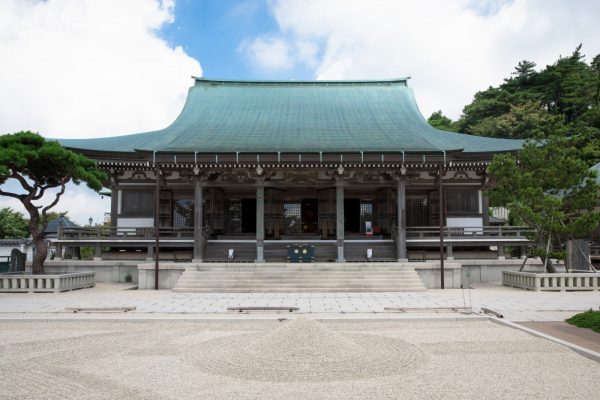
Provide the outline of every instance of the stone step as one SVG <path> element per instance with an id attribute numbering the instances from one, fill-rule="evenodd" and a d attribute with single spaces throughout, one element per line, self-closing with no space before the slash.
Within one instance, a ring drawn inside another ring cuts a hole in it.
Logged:
<path id="1" fill-rule="evenodd" d="M 189 268 L 184 271 L 175 286 L 174 291 L 181 292 L 300 292 L 357 291 L 421 291 L 426 290 L 422 282 L 414 268 L 401 264 L 386 266 L 379 264 L 370 265 L 360 264 L 354 266 L 331 264 L 266 264 L 242 266 L 225 265 L 212 267 L 205 264 L 197 267 L 197 269 Z"/>
<path id="2" fill-rule="evenodd" d="M 292 273 L 305 274 L 311 273 L 318 274 L 350 274 L 354 273 L 358 274 L 379 273 L 399 273 L 412 274 L 413 271 L 400 268 L 395 269 L 391 268 L 388 269 L 379 267 L 371 269 L 367 268 L 345 269 L 346 270 L 336 269 L 313 269 L 309 267 L 300 269 L 292 268 L 277 269 L 275 268 L 250 268 L 246 269 L 242 268 L 228 267 L 230 268 L 203 269 L 186 271 L 186 273 L 190 275 L 199 274 L 205 274 L 209 272 L 214 273 L 236 273 L 269 274 L 273 273 L 278 274 Z"/>
<path id="3" fill-rule="evenodd" d="M 374 288 L 353 288 L 337 287 L 321 288 L 317 289 L 313 288 L 270 288 L 266 289 L 262 288 L 225 288 L 221 287 L 209 288 L 196 288 L 192 289 L 186 288 L 180 288 L 174 287 L 173 292 L 190 293 L 270 293 L 320 293 L 343 292 L 423 292 L 427 290 L 425 287 L 416 288 L 418 287 L 400 288 L 396 287 L 392 288 L 372 287 Z"/>
<path id="4" fill-rule="evenodd" d="M 177 284 L 218 284 L 228 282 L 241 282 L 245 284 L 258 284 L 263 283 L 267 284 L 284 283 L 313 283 L 318 284 L 332 282 L 367 282 L 375 284 L 398 283 L 406 282 L 407 283 L 421 283 L 421 279 L 409 277 L 401 278 L 380 278 L 374 279 L 352 278 L 342 278 L 320 279 L 312 277 L 302 278 L 304 279 L 292 278 L 282 278 L 260 279 L 233 277 L 229 279 L 221 277 L 213 277 L 209 278 L 200 279 L 180 278 Z"/>
<path id="5" fill-rule="evenodd" d="M 312 269 L 308 268 L 304 269 L 290 269 L 279 271 L 275 269 L 246 269 L 248 270 L 233 268 L 225 268 L 221 269 L 204 269 L 196 271 L 190 271 L 186 272 L 191 276 L 195 274 L 218 273 L 262 274 L 322 274 L 326 275 L 337 274 L 376 274 L 399 273 L 410 274 L 413 272 L 400 269 L 385 269 L 381 268 L 373 269 L 366 269 L 340 270 L 333 269 L 329 270 L 319 269 Z"/>

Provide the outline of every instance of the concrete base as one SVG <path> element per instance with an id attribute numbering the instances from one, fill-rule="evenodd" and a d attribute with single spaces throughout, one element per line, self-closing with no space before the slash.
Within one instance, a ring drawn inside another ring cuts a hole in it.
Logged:
<path id="1" fill-rule="evenodd" d="M 497 260 L 476 259 L 472 260 L 461 260 L 462 268 L 462 280 L 466 288 L 469 283 L 485 283 L 489 282 L 498 283 L 502 282 L 502 271 L 518 271 L 523 263 L 523 259 L 513 259 Z M 543 272 L 543 266 L 540 260 L 529 258 L 525 267 L 525 271 L 536 271 Z"/>
<path id="2" fill-rule="evenodd" d="M 439 262 L 427 262 L 425 263 L 411 263 L 410 265 L 414 267 L 426 288 L 431 289 L 441 288 L 441 281 L 440 266 Z M 450 263 L 445 261 L 444 266 L 444 287 L 449 289 L 454 288 L 461 288 L 461 271 L 462 265 L 456 262 Z"/>
<path id="3" fill-rule="evenodd" d="M 48 274 L 70 273 L 89 272 L 95 272 L 95 282 L 100 283 L 124 283 L 128 282 L 127 276 L 131 277 L 130 283 L 136 284 L 138 281 L 138 270 L 137 266 L 140 261 L 116 261 L 104 260 L 100 261 L 82 260 L 47 260 L 44 264 L 44 271 Z"/>
<path id="4" fill-rule="evenodd" d="M 179 279 L 185 268 L 164 268 L 161 266 L 159 270 L 159 289 L 172 289 Z M 147 289 L 155 289 L 155 268 L 150 269 L 140 268 L 138 272 L 138 289 L 142 290 Z"/>

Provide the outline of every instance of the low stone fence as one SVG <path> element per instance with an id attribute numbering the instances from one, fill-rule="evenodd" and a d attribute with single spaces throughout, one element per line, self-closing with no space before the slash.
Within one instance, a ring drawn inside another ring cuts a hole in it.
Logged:
<path id="1" fill-rule="evenodd" d="M 49 275 L 17 274 L 0 274 L 0 292 L 59 292 L 72 290 L 91 287 L 95 286 L 95 272 L 84 272 L 82 273 L 76 273 Z"/>
<path id="2" fill-rule="evenodd" d="M 502 282 L 504 286 L 514 287 L 538 291 L 580 291 L 599 290 L 600 286 L 600 273 L 588 273 L 584 272 L 576 273 L 540 273 L 524 272 L 502 271 Z"/>

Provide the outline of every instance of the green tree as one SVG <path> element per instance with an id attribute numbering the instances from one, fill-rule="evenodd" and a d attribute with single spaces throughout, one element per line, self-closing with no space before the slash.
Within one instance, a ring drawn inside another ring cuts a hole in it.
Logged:
<path id="1" fill-rule="evenodd" d="M 9 207 L 0 209 L 0 239 L 17 238 L 25 238 L 29 236 L 28 227 L 28 221 L 22 213 L 13 210 Z"/>
<path id="2" fill-rule="evenodd" d="M 596 182 L 594 173 L 588 169 L 588 164 L 577 156 L 579 151 L 572 139 L 564 135 L 553 135 L 547 140 L 527 143 L 515 156 L 508 154 L 497 155 L 488 168 L 493 184 L 489 192 L 491 205 L 504 205 L 508 207 L 513 217 L 533 228 L 535 233 L 532 239 L 535 244 L 534 255 L 541 257 L 544 261 L 548 258 L 563 258 L 562 254 L 552 253 L 549 249 L 549 242 L 554 235 L 565 235 L 576 237 L 584 237 L 600 224 L 600 212 L 594 210 L 600 207 L 599 187 Z M 549 264 L 548 268 L 551 273 L 553 269 Z"/>
<path id="3" fill-rule="evenodd" d="M 43 264 L 46 258 L 48 249 L 44 239 L 44 231 L 47 226 L 50 209 L 56 206 L 65 190 L 66 184 L 71 181 L 77 184 L 85 181 L 92 190 L 99 191 L 106 176 L 103 172 L 96 169 L 95 162 L 79 154 L 66 149 L 54 141 L 46 140 L 38 134 L 26 131 L 0 136 L 0 185 L 11 179 L 17 180 L 21 187 L 21 192 L 10 192 L 0 188 L 0 194 L 18 199 L 30 215 L 28 228 L 33 240 L 36 250 L 32 264 L 33 273 L 43 273 Z M 39 205 L 35 203 L 42 201 L 45 194 L 54 198 L 46 205 Z"/>
<path id="4" fill-rule="evenodd" d="M 509 111 L 499 116 L 485 118 L 471 127 L 471 133 L 480 136 L 522 139 L 526 139 L 545 138 L 558 133 L 565 133 L 566 127 L 562 117 L 550 114 L 539 101 L 528 101 L 521 104 L 511 105 Z"/>
<path id="5" fill-rule="evenodd" d="M 440 109 L 432 114 L 428 119 L 428 123 L 433 127 L 437 129 L 448 131 L 456 132 L 457 130 L 454 121 L 444 115 Z"/>

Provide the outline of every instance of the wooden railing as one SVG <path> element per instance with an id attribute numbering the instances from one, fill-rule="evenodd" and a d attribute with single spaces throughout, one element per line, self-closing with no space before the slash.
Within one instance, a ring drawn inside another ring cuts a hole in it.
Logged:
<path id="1" fill-rule="evenodd" d="M 155 236 L 155 227 L 81 227 L 79 228 L 65 228 L 58 231 L 58 239 L 61 240 L 99 240 L 113 239 L 118 240 L 153 239 Z M 193 228 L 160 227 L 159 231 L 160 237 L 166 239 L 179 239 L 184 238 L 188 239 L 193 238 L 194 232 Z"/>
<path id="2" fill-rule="evenodd" d="M 600 286 L 600 273 L 588 273 L 584 272 L 572 273 L 538 273 L 524 272 L 502 271 L 502 281 L 504 286 L 514 287 L 538 291 L 574 291 L 599 290 Z"/>
<path id="3" fill-rule="evenodd" d="M 445 238 L 461 237 L 472 238 L 492 238 L 511 237 L 524 238 L 534 232 L 532 228 L 520 226 L 490 226 L 468 227 L 449 227 L 447 226 L 443 228 Z M 439 237 L 440 232 L 440 228 L 436 226 L 424 226 L 420 227 L 407 227 L 407 239 L 413 239 L 417 238 L 422 239 Z"/>
<path id="4" fill-rule="evenodd" d="M 78 240 L 85 241 L 106 240 L 134 240 L 153 239 L 155 235 L 155 228 L 151 227 L 83 227 L 79 228 L 69 228 L 59 229 L 58 240 Z M 495 241 L 502 238 L 525 238 L 534 231 L 530 228 L 519 226 L 490 226 L 468 227 L 449 227 L 444 227 L 444 238 L 465 238 L 488 239 Z M 422 226 L 420 227 L 407 227 L 406 239 L 426 239 L 439 238 L 439 226 Z M 159 232 L 162 239 L 192 239 L 194 235 L 194 228 L 160 227 Z M 394 224 L 391 229 L 391 238 L 396 244 L 398 239 L 396 226 Z M 204 245 L 209 236 L 209 227 L 204 227 L 202 234 L 202 241 Z"/>

